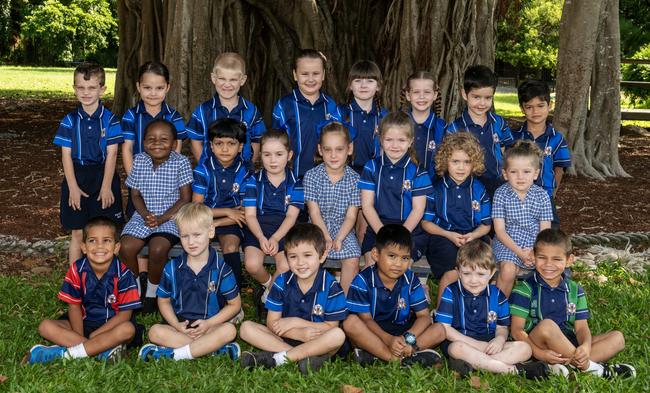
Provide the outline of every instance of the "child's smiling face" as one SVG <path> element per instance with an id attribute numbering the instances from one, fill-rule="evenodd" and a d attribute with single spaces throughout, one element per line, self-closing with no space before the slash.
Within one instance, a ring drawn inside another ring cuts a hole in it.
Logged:
<path id="1" fill-rule="evenodd" d="M 307 98 L 315 98 L 320 94 L 320 90 L 325 77 L 325 72 L 323 62 L 323 60 L 318 58 L 306 58 L 308 57 L 297 60 L 296 67 L 293 72 L 294 79 L 297 83 L 300 92 Z"/>
<path id="2" fill-rule="evenodd" d="M 85 240 L 81 244 L 81 250 L 86 256 L 94 270 L 101 270 L 112 261 L 114 256 L 119 252 L 120 244 L 116 239 L 116 234 L 114 229 L 106 225 L 96 225 L 88 228 Z"/>
<path id="3" fill-rule="evenodd" d="M 74 77 L 74 90 L 76 98 L 81 104 L 83 108 L 93 111 L 97 108 L 99 101 L 106 89 L 106 85 L 101 85 L 98 77 L 93 75 L 92 74 L 88 80 L 84 79 L 84 74 L 77 73 Z M 92 112 L 87 114 L 92 115 Z"/>
<path id="4" fill-rule="evenodd" d="M 562 279 L 562 273 L 573 264 L 574 258 L 572 254 L 567 255 L 565 248 L 561 245 L 541 243 L 542 242 L 536 244 L 535 249 L 535 268 L 538 273 L 550 286 L 555 287 L 559 284 Z"/>
<path id="5" fill-rule="evenodd" d="M 139 94 L 146 106 L 156 107 L 160 106 L 165 99 L 166 95 L 169 90 L 170 86 L 162 75 L 159 75 L 152 72 L 145 72 L 142 76 L 140 80 L 136 85 Z"/>
<path id="6" fill-rule="evenodd" d="M 153 124 L 146 130 L 143 142 L 144 151 L 151 157 L 155 165 L 161 164 L 168 159 L 175 144 L 175 138 L 173 132 L 169 126 L 161 124 Z"/>
<path id="7" fill-rule="evenodd" d="M 429 79 L 414 79 L 409 82 L 408 89 L 406 93 L 406 99 L 410 103 L 413 110 L 419 112 L 425 112 L 430 110 L 437 97 L 437 91 L 436 93 L 434 82 Z"/>

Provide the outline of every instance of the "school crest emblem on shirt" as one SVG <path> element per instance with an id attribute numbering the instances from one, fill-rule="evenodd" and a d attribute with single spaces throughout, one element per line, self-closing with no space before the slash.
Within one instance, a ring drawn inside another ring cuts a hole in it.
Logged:
<path id="1" fill-rule="evenodd" d="M 106 135 L 106 130 L 105 128 L 101 128 L 101 132 L 100 133 L 102 138 L 104 138 Z"/>
<path id="2" fill-rule="evenodd" d="M 552 150 L 550 146 L 546 146 L 544 151 L 544 155 L 547 156 L 551 156 L 552 152 Z"/>
<path id="3" fill-rule="evenodd" d="M 215 292 L 216 290 L 216 286 L 215 281 L 210 281 L 208 284 L 208 288 L 209 292 Z"/>
<path id="4" fill-rule="evenodd" d="M 285 206 L 290 204 L 291 200 L 291 195 L 286 195 L 285 198 Z"/>
<path id="5" fill-rule="evenodd" d="M 238 183 L 233 183 L 232 191 L 235 193 L 239 192 L 240 186 Z"/>
<path id="6" fill-rule="evenodd" d="M 107 302 L 108 304 L 112 304 L 116 303 L 117 300 L 115 295 L 114 294 L 110 294 L 107 298 Z"/>
<path id="7" fill-rule="evenodd" d="M 568 314 L 571 315 L 575 315 L 577 310 L 577 307 L 575 303 L 568 303 L 566 309 Z"/>
<path id="8" fill-rule="evenodd" d="M 328 113 L 325 114 L 325 119 L 328 121 L 332 119 L 332 116 Z"/>
<path id="9" fill-rule="evenodd" d="M 313 307 L 312 314 L 320 317 L 324 315 L 324 311 L 323 307 L 319 304 L 315 304 Z"/>
<path id="10" fill-rule="evenodd" d="M 488 323 L 492 323 L 496 322 L 497 318 L 497 313 L 494 311 L 489 311 L 487 315 L 487 321 Z"/>
<path id="11" fill-rule="evenodd" d="M 480 209 L 480 205 L 478 201 L 476 200 L 472 200 L 471 204 L 472 208 L 472 210 L 477 211 L 481 210 Z"/>
<path id="12" fill-rule="evenodd" d="M 493 140 L 495 143 L 499 143 L 499 137 L 497 133 L 493 133 Z"/>
<path id="13" fill-rule="evenodd" d="M 430 152 L 431 151 L 435 150 L 436 146 L 436 144 L 434 140 L 430 140 L 432 141 L 429 141 L 427 148 Z"/>
<path id="14" fill-rule="evenodd" d="M 407 191 L 411 190 L 411 181 L 409 180 L 404 180 L 403 185 L 403 190 Z"/>
<path id="15" fill-rule="evenodd" d="M 400 310 L 402 310 L 406 308 L 406 304 L 405 299 L 400 297 L 397 305 Z"/>

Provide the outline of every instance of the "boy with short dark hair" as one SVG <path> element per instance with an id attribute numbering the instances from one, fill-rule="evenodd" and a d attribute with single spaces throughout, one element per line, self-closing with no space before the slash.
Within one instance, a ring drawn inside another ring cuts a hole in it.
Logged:
<path id="1" fill-rule="evenodd" d="M 497 269 L 491 246 L 479 239 L 475 239 L 460 247 L 458 252 L 456 266 L 459 279 L 445 288 L 436 315 L 436 321 L 444 326 L 447 340 L 441 345 L 443 352 L 450 360 L 450 367 L 463 375 L 475 369 L 480 369 L 496 373 L 517 373 L 529 378 L 545 378 L 548 372 L 547 366 L 540 362 L 521 363 L 531 358 L 531 347 L 523 342 L 507 342 L 510 313 L 507 298 L 496 286 L 488 283 Z"/>
<path id="2" fill-rule="evenodd" d="M 96 355 L 99 360 L 114 361 L 120 358 L 124 350 L 124 344 L 141 341 L 141 331 L 137 327 L 132 314 L 133 310 L 141 307 L 135 278 L 130 270 L 118 260 L 117 255 L 120 246 L 116 225 L 112 220 L 102 217 L 94 217 L 86 223 L 82 232 L 82 242 L 80 246 L 85 256 L 70 265 L 58 296 L 59 299 L 69 304 L 67 313 L 57 320 L 42 320 L 38 329 L 41 336 L 57 345 L 49 346 L 37 345 L 31 348 L 24 361 L 30 363 L 44 363 L 63 358 L 82 358 Z"/>
<path id="3" fill-rule="evenodd" d="M 233 119 L 223 118 L 211 124 L 208 131 L 210 145 L 203 160 L 194 170 L 194 182 L 192 186 L 193 196 L 192 201 L 203 203 L 212 209 L 216 234 L 222 249 L 224 261 L 231 267 L 240 288 L 242 270 L 239 250 L 243 235 L 242 228 L 245 224 L 245 212 L 241 205 L 241 197 L 240 190 L 250 174 L 245 163 L 240 154 L 246 142 L 246 129 L 243 124 Z"/>
<path id="4" fill-rule="evenodd" d="M 278 276 L 274 282 L 266 301 L 268 312 L 266 326 L 250 321 L 243 321 L 240 330 L 240 338 L 265 352 L 243 352 L 241 361 L 242 367 L 252 367 L 261 366 L 270 368 L 284 364 L 288 361 L 297 362 L 301 372 L 316 371 L 333 355 L 338 351 L 345 341 L 345 334 L 339 327 L 339 322 L 345 319 L 347 312 L 344 292 L 334 277 L 321 266 L 327 256 L 325 238 L 322 231 L 315 224 L 296 224 L 286 235 L 284 249 L 290 270 Z"/>
<path id="5" fill-rule="evenodd" d="M 241 310 L 241 301 L 238 288 L 230 268 L 219 257 L 217 253 L 209 244 L 214 234 L 211 211 L 204 204 L 191 203 L 184 206 L 175 214 L 174 219 L 178 228 L 184 252 L 166 264 L 157 291 L 159 310 L 164 319 L 163 323 L 152 325 L 148 335 L 151 342 L 140 349 L 139 357 L 145 361 L 166 358 L 177 360 L 192 359 L 211 354 L 216 355 L 227 354 L 235 361 L 239 356 L 240 350 L 237 343 L 230 343 L 236 338 L 236 328 L 229 321 Z M 219 294 L 226 303 L 221 304 Z"/>
<path id="6" fill-rule="evenodd" d="M 416 364 L 429 368 L 441 362 L 441 357 L 430 348 L 437 346 L 445 337 L 443 327 L 439 324 L 432 324 L 425 293 L 420 281 L 410 269 L 412 240 L 410 232 L 403 225 L 389 224 L 382 227 L 377 234 L 376 243 L 370 253 L 375 263 L 361 271 L 352 281 L 347 297 L 347 306 L 350 314 L 343 324 L 344 329 L 351 343 L 355 346 L 354 355 L 356 361 L 363 365 L 371 363 L 379 359 L 386 361 L 400 361 L 402 366 L 407 367 Z"/>
<path id="7" fill-rule="evenodd" d="M 568 375 L 568 369 L 565 365 L 606 378 L 611 378 L 616 376 L 635 377 L 636 372 L 633 366 L 624 363 L 612 364 L 600 363 L 607 361 L 624 349 L 625 341 L 623 334 L 618 331 L 611 331 L 603 334 L 592 336 L 587 320 L 591 317 L 583 288 L 565 275 L 565 269 L 573 264 L 574 260 L 570 238 L 562 230 L 546 229 L 538 234 L 534 247 L 535 273 L 515 286 L 510 298 L 510 309 L 512 317 L 512 337 L 517 340 L 527 342 L 532 348 L 534 357 L 549 364 L 554 373 Z"/>
<path id="8" fill-rule="evenodd" d="M 478 178 L 485 185 L 491 199 L 495 191 L 504 182 L 502 175 L 504 149 L 514 142 L 508 124 L 502 117 L 491 111 L 493 100 L 497 85 L 497 77 L 491 69 L 482 65 L 476 65 L 468 68 L 465 72 L 461 94 L 466 103 L 467 107 L 460 117 L 448 125 L 446 133 L 452 133 L 460 131 L 469 131 L 477 137 L 484 151 L 485 164 L 486 172 Z"/>
<path id="9" fill-rule="evenodd" d="M 82 230 L 90 219 L 97 216 L 105 216 L 115 221 L 117 225 L 123 224 L 122 206 L 119 177 L 115 170 L 117 158 L 118 146 L 123 141 L 119 119 L 101 103 L 101 98 L 106 89 L 104 68 L 94 63 L 82 63 L 74 70 L 74 91 L 79 104 L 76 110 L 66 115 L 61 122 L 54 138 L 54 144 L 61 147 L 64 178 L 61 188 L 60 217 L 62 226 L 72 232 L 68 255 L 69 262 L 72 264 L 81 257 Z"/>
<path id="10" fill-rule="evenodd" d="M 555 203 L 555 197 L 565 170 L 571 166 L 571 154 L 567 142 L 561 133 L 554 128 L 548 117 L 552 107 L 550 89 L 547 83 L 537 80 L 526 80 L 518 88 L 518 97 L 520 108 L 526 117 L 526 121 L 519 129 L 512 132 L 514 140 L 527 139 L 535 142 L 543 152 L 543 158 L 541 162 L 540 174 L 535 183 L 544 188 L 550 196 L 553 211 L 553 227 L 558 227 L 559 223 Z"/>

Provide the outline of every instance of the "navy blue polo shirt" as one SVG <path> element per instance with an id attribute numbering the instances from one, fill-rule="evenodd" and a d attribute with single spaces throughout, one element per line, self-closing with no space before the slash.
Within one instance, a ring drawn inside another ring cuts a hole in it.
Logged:
<path id="1" fill-rule="evenodd" d="M 398 278 L 392 290 L 387 288 L 382 281 L 377 272 L 378 266 L 375 264 L 362 270 L 352 281 L 347 297 L 347 307 L 350 313 L 356 313 L 360 314 L 369 313 L 375 322 L 389 322 L 394 324 L 403 325 L 411 321 L 411 314 L 429 308 L 425 293 L 420 281 L 410 269 Z"/>
<path id="2" fill-rule="evenodd" d="M 571 167 L 571 154 L 567 142 L 563 136 L 559 131 L 555 130 L 551 123 L 547 122 L 545 130 L 543 134 L 536 138 L 528 131 L 526 123 L 520 128 L 512 133 L 514 140 L 522 139 L 534 141 L 543 152 L 543 160 L 541 161 L 540 176 L 536 179 L 535 183 L 545 189 L 553 201 L 553 192 L 557 186 L 555 179 L 554 169 L 557 167 L 566 168 Z"/>
<path id="3" fill-rule="evenodd" d="M 368 112 L 362 109 L 353 97 L 349 104 L 340 106 L 339 109 L 343 120 L 351 125 L 356 135 L 353 139 L 354 155 L 351 166 L 356 169 L 361 170 L 367 161 L 380 155 L 380 146 L 378 138 L 379 125 L 382 118 L 389 113 L 384 107 L 378 110 L 376 101 L 373 100 L 372 109 Z"/>
<path id="4" fill-rule="evenodd" d="M 427 205 L 423 220 L 431 221 L 445 230 L 465 233 L 473 231 L 480 225 L 491 225 L 491 205 L 489 196 L 483 184 L 471 175 L 462 184 L 457 184 L 448 174 L 433 183 L 433 192 L 427 196 Z"/>
<path id="5" fill-rule="evenodd" d="M 253 176 L 250 176 L 244 184 L 242 206 L 247 207 L 256 207 L 258 217 L 266 214 L 273 215 L 285 215 L 288 206 L 294 206 L 300 210 L 304 208 L 304 189 L 301 181 L 296 179 L 293 173 L 288 169 L 286 169 L 286 178 L 277 188 L 270 182 L 264 169 L 258 172 Z"/>
<path id="6" fill-rule="evenodd" d="M 122 143 L 123 139 L 121 131 L 119 119 L 100 102 L 98 107 L 93 114 L 87 114 L 80 105 L 72 112 L 66 115 L 60 123 L 54 139 L 54 144 L 61 147 L 71 148 L 72 162 L 81 165 L 96 165 L 105 163 L 107 146 Z"/>
<path id="7" fill-rule="evenodd" d="M 504 294 L 494 285 L 490 284 L 478 295 L 474 295 L 463 287 L 461 281 L 459 279 L 445 288 L 439 307 L 436 313 L 436 322 L 450 325 L 462 334 L 471 337 L 494 334 L 497 326 L 510 326 L 510 314 L 508 301 Z M 492 310 L 489 304 L 490 294 L 497 299 Z"/>
<path id="8" fill-rule="evenodd" d="M 290 271 L 284 273 L 277 277 L 272 286 L 264 306 L 270 311 L 282 313 L 282 318 L 295 317 L 314 322 L 341 321 L 347 317 L 346 301 L 344 292 L 334 277 L 320 266 L 316 274 L 312 287 L 304 294 L 300 288 L 297 277 Z"/>
<path id="9" fill-rule="evenodd" d="M 187 133 L 185 129 L 185 123 L 183 117 L 175 109 L 171 107 L 165 102 L 162 103 L 160 112 L 154 117 L 149 114 L 146 110 L 144 102 L 141 99 L 135 107 L 128 109 L 122 118 L 121 125 L 122 133 L 124 140 L 130 140 L 134 142 L 133 149 L 133 155 L 140 153 L 144 151 L 143 143 L 144 131 L 149 123 L 157 119 L 163 119 L 171 122 L 176 130 L 177 134 L 176 139 L 182 140 L 187 138 Z"/>
<path id="10" fill-rule="evenodd" d="M 241 205 L 241 197 L 240 193 L 243 186 L 249 175 L 247 168 L 243 160 L 238 156 L 229 167 L 224 168 L 214 154 L 210 152 L 206 159 L 202 160 L 193 171 L 194 179 L 192 186 L 192 191 L 204 197 L 204 204 L 211 208 L 233 208 Z"/>
<path id="11" fill-rule="evenodd" d="M 487 121 L 483 127 L 473 122 L 466 108 L 460 117 L 448 125 L 447 132 L 452 133 L 460 131 L 468 131 L 475 135 L 478 139 L 480 144 L 483 148 L 485 155 L 485 163 L 486 171 L 483 176 L 490 179 L 502 179 L 503 155 L 501 149 L 511 146 L 514 141 L 506 121 L 500 116 L 491 112 L 487 112 Z"/>
<path id="12" fill-rule="evenodd" d="M 273 111 L 273 128 L 286 130 L 291 140 L 291 146 L 293 153 L 293 171 L 297 177 L 302 178 L 306 171 L 314 167 L 314 155 L 317 149 L 318 137 L 317 129 L 320 123 L 330 120 L 342 121 L 336 102 L 332 98 L 321 92 L 319 98 L 313 104 L 301 94 L 298 88 L 294 88 L 292 92 L 278 100 Z"/>
<path id="13" fill-rule="evenodd" d="M 166 264 L 156 294 L 160 298 L 170 298 L 175 314 L 187 320 L 207 319 L 217 314 L 220 310 L 217 294 L 221 294 L 228 301 L 238 297 L 239 291 L 235 278 L 229 266 L 221 259 L 213 248 L 209 247 L 209 259 L 197 275 L 187 264 L 187 253 L 183 253 Z"/>
<path id="14" fill-rule="evenodd" d="M 371 160 L 366 163 L 358 184 L 359 189 L 373 191 L 375 195 L 375 208 L 382 222 L 405 222 L 412 209 L 412 198 L 418 196 L 425 196 L 431 193 L 432 188 L 430 179 L 427 173 L 419 169 L 417 165 L 413 163 L 407 154 L 394 164 L 384 153 L 379 157 Z"/>
<path id="15" fill-rule="evenodd" d="M 444 137 L 446 124 L 444 120 L 436 116 L 435 111 L 431 110 L 428 118 L 421 124 L 416 122 L 412 115 L 412 111 L 408 112 L 415 126 L 415 137 L 413 143 L 417 158 L 421 166 L 428 172 L 431 179 L 436 178 L 435 167 L 435 156 L 438 148 L 441 144 Z"/>
<path id="16" fill-rule="evenodd" d="M 246 126 L 246 142 L 243 147 L 241 154 L 244 160 L 249 161 L 253 158 L 253 152 L 251 143 L 259 143 L 261 136 L 266 130 L 261 114 L 254 104 L 240 96 L 238 103 L 231 112 L 221 104 L 218 94 L 216 94 L 210 99 L 197 106 L 186 126 L 188 137 L 193 140 L 198 140 L 203 142 L 204 154 L 209 150 L 208 131 L 210 125 L 219 119 L 226 118 L 237 120 Z"/>

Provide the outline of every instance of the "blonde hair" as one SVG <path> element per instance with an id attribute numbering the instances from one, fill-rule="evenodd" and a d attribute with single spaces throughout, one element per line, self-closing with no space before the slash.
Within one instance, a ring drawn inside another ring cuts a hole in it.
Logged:
<path id="1" fill-rule="evenodd" d="M 535 142 L 528 140 L 519 140 L 514 143 L 515 144 L 506 151 L 504 161 L 504 169 L 508 170 L 509 164 L 509 160 L 515 158 L 530 158 L 534 168 L 539 168 L 543 157 L 543 152 Z"/>
<path id="2" fill-rule="evenodd" d="M 185 225 L 192 224 L 202 227 L 208 228 L 212 225 L 213 219 L 212 209 L 202 203 L 197 203 L 193 202 L 187 204 L 180 208 L 173 218 L 178 228 Z"/>
<path id="3" fill-rule="evenodd" d="M 496 263 L 493 251 L 490 245 L 489 245 L 480 239 L 475 239 L 460 247 L 458 250 L 456 262 L 457 267 L 468 267 L 472 269 L 480 268 L 492 271 L 496 270 Z"/>
<path id="4" fill-rule="evenodd" d="M 465 152 L 469 156 L 472 167 L 472 175 L 479 176 L 485 172 L 484 153 L 477 138 L 469 132 L 456 132 L 445 137 L 436 154 L 435 159 L 436 173 L 441 176 L 448 172 L 448 164 L 451 157 L 454 152 L 459 151 Z"/>
<path id="5" fill-rule="evenodd" d="M 440 88 L 437 82 L 431 73 L 427 71 L 419 71 L 410 75 L 407 79 L 400 93 L 400 110 L 406 111 L 408 107 L 408 103 L 406 97 L 407 92 L 411 90 L 410 83 L 415 80 L 429 80 L 433 82 L 433 87 L 436 94 L 436 98 L 432 105 L 432 109 L 437 117 L 442 117 L 442 101 L 440 92 Z"/>
<path id="6" fill-rule="evenodd" d="M 237 53 L 233 52 L 225 52 L 218 55 L 215 59 L 214 64 L 212 72 L 216 74 L 219 69 L 224 70 L 240 71 L 242 75 L 246 75 L 246 65 L 245 61 L 243 57 Z"/>
<path id="7" fill-rule="evenodd" d="M 415 136 L 414 125 L 409 115 L 401 111 L 394 111 L 386 115 L 381 121 L 379 135 L 381 144 L 386 133 L 390 128 L 397 127 L 405 129 L 407 137 L 411 142 L 407 153 L 410 157 L 412 162 L 418 165 L 418 161 L 416 155 L 415 150 L 412 143 Z"/>

